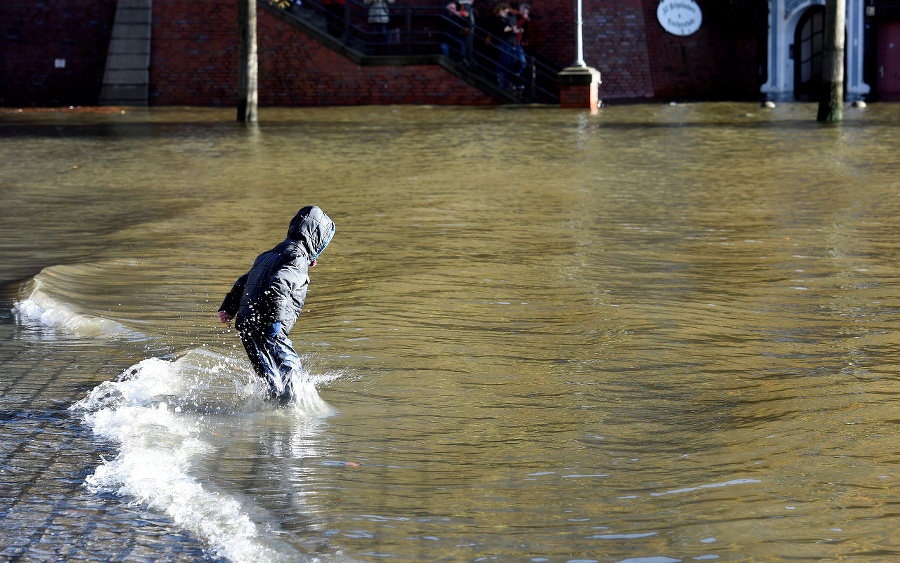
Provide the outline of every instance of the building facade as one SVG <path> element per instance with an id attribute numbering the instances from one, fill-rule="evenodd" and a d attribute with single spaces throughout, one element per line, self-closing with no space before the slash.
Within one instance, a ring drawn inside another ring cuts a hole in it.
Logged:
<path id="1" fill-rule="evenodd" d="M 772 99 L 809 99 L 815 97 L 819 83 L 821 82 L 825 26 L 825 0 L 769 0 L 769 11 L 767 71 L 768 79 L 761 87 L 762 92 Z M 871 89 L 864 79 L 865 32 L 864 23 L 865 4 L 863 0 L 846 0 L 846 29 L 844 90 L 849 99 L 859 99 L 868 95 Z"/>
<path id="2" fill-rule="evenodd" d="M 804 98 L 812 95 L 815 76 L 820 73 L 825 0 L 775 0 L 751 2 L 716 0 L 684 0 L 702 12 L 702 25 L 685 36 L 667 31 L 657 17 L 661 0 L 582 0 L 584 60 L 603 74 L 599 95 L 605 102 L 777 98 Z M 98 105 L 118 0 L 3 0 L 0 4 L 0 107 Z M 497 101 L 438 66 L 425 64 L 359 65 L 260 8 L 258 14 L 260 106 L 300 106 L 421 103 L 487 105 Z M 150 105 L 232 106 L 237 98 L 237 1 L 145 0 L 152 5 L 148 99 Z M 850 99 L 900 91 L 900 0 L 847 0 L 847 67 L 845 91 Z M 573 0 L 532 0 L 535 51 L 563 68 L 575 60 L 575 17 Z M 499 0 L 475 0 L 484 21 Z M 442 0 L 398 0 L 396 5 L 425 6 L 441 4 Z"/>

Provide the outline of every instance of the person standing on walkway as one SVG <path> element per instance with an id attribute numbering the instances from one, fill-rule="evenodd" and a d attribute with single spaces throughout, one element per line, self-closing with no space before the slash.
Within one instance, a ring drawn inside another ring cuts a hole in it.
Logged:
<path id="1" fill-rule="evenodd" d="M 533 45 L 531 27 L 532 23 L 531 12 L 531 8 L 529 4 L 521 4 L 518 10 L 517 26 L 521 30 L 517 33 L 518 39 L 518 43 L 526 55 L 531 55 Z"/>
<path id="2" fill-rule="evenodd" d="M 255 373 L 267 383 L 270 398 L 285 401 L 295 397 L 295 382 L 302 377 L 302 365 L 288 335 L 301 313 L 309 282 L 308 269 L 316 265 L 318 257 L 333 237 L 336 225 L 318 206 L 308 206 L 301 209 L 290 223 L 286 239 L 272 249 L 259 255 L 250 270 L 236 281 L 219 308 L 218 319 L 227 325 L 234 318 L 236 328 Z"/>
<path id="3" fill-rule="evenodd" d="M 516 24 L 515 18 L 510 17 L 510 6 L 504 2 L 495 7 L 490 29 L 491 34 L 490 38 L 495 44 L 498 59 L 497 66 L 497 77 L 498 85 L 504 89 L 518 88 L 517 82 L 525 66 L 525 55 L 518 43 L 518 34 L 521 30 Z"/>
<path id="4" fill-rule="evenodd" d="M 390 18 L 389 4 L 393 4 L 395 0 L 364 0 L 366 5 L 369 6 L 368 15 L 368 22 L 374 34 L 376 54 L 385 54 L 388 41 L 388 25 Z"/>
<path id="5" fill-rule="evenodd" d="M 460 13 L 455 0 L 446 3 L 444 15 L 443 13 L 441 21 L 442 40 L 441 47 L 442 53 L 455 59 L 459 59 L 463 56 L 465 36 L 468 25 L 468 20 Z"/>
<path id="6" fill-rule="evenodd" d="M 474 65 L 474 50 L 476 30 L 476 12 L 474 6 L 474 0 L 460 0 L 460 8 L 459 13 L 463 18 L 468 20 L 468 25 L 467 29 L 463 31 L 464 35 L 463 52 L 462 60 L 465 65 Z"/>

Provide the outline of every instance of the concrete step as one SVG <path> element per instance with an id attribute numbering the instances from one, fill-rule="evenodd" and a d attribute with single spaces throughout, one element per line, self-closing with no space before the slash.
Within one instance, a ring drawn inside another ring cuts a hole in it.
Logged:
<path id="1" fill-rule="evenodd" d="M 152 0 L 119 0 L 107 58 L 103 82 L 99 101 L 101 105 L 128 106 L 146 106 L 148 102 L 149 76 L 152 12 Z"/>

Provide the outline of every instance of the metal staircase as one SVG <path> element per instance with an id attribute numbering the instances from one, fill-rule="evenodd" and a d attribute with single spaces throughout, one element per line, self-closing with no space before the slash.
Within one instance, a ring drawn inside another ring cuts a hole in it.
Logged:
<path id="1" fill-rule="evenodd" d="M 372 32 L 367 23 L 368 6 L 359 0 L 345 0 L 338 12 L 324 0 L 258 0 L 258 6 L 288 24 L 302 31 L 320 43 L 361 66 L 392 65 L 437 65 L 503 104 L 559 103 L 559 84 L 558 73 L 563 69 L 538 55 L 526 56 L 527 65 L 516 89 L 503 89 L 496 82 L 496 58 L 490 48 L 475 48 L 472 60 L 464 61 L 459 53 L 445 46 L 454 44 L 448 38 L 448 23 L 441 7 L 391 6 L 391 22 L 386 43 Z M 490 35 L 478 28 L 475 39 L 476 45 L 485 45 Z"/>

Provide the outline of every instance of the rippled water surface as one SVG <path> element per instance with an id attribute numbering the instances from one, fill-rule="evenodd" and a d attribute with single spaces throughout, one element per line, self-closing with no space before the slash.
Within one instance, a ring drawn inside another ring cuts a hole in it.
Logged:
<path id="1" fill-rule="evenodd" d="M 233 124 L 233 110 L 173 109 L 96 114 L 73 111 L 0 115 L 0 555 L 17 560 L 248 561 L 595 561 L 890 560 L 898 556 L 898 310 L 900 183 L 900 105 L 850 109 L 837 127 L 815 124 L 815 106 L 794 103 L 771 109 L 724 103 L 602 108 L 597 115 L 553 109 L 390 107 L 262 110 L 258 128 Z M 307 368 L 308 383 L 298 403 L 281 409 L 265 402 L 234 333 L 213 318 L 224 293 L 260 252 L 279 242 L 298 207 L 317 203 L 337 222 L 337 235 L 314 270 L 305 311 L 291 336 Z"/>

